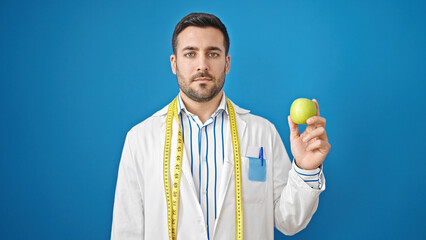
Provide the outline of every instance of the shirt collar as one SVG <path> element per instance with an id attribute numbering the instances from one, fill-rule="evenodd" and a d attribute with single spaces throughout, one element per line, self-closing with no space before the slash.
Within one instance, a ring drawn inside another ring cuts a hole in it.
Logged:
<path id="1" fill-rule="evenodd" d="M 223 95 L 220 103 L 217 109 L 213 114 L 213 116 L 214 116 L 223 111 L 225 111 L 226 114 L 228 114 L 228 108 L 227 106 L 225 93 L 223 91 Z M 194 116 L 194 114 L 188 111 L 181 98 L 180 93 L 178 95 L 178 113 L 184 112 L 187 114 Z"/>
<path id="2" fill-rule="evenodd" d="M 248 110 L 241 108 L 233 103 L 232 101 L 228 99 L 229 101 L 233 106 L 236 114 L 246 114 L 250 112 L 250 110 Z M 160 110 L 153 114 L 153 116 L 157 116 L 156 117 L 160 116 L 167 115 L 167 113 L 169 105 L 166 105 Z M 219 112 L 220 110 L 221 109 L 225 109 L 225 111 L 229 116 L 228 108 L 226 104 L 225 104 L 225 107 L 218 108 Z M 222 104 L 223 99 L 225 99 L 224 103 L 225 102 L 226 103 L 226 99 L 224 97 L 221 102 L 220 106 L 224 106 Z"/>

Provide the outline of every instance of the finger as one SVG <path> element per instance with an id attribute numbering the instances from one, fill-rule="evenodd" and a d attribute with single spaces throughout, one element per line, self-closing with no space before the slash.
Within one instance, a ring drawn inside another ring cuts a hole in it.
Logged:
<path id="1" fill-rule="evenodd" d="M 321 140 L 316 140 L 308 145 L 306 149 L 308 151 L 313 151 L 318 149 L 319 150 L 323 149 L 327 151 L 330 147 L 330 145 L 327 141 Z"/>
<path id="2" fill-rule="evenodd" d="M 307 124 L 310 125 L 319 125 L 325 127 L 326 121 L 326 119 L 322 117 L 318 116 L 314 116 L 312 117 L 307 120 Z"/>
<path id="3" fill-rule="evenodd" d="M 319 116 L 319 105 L 316 99 L 312 99 L 312 100 L 315 104 L 316 106 L 316 111 L 317 109 L 316 113 L 316 116 Z"/>
<path id="4" fill-rule="evenodd" d="M 290 139 L 294 139 L 298 137 L 299 137 L 299 132 L 298 125 L 292 121 L 291 117 L 289 115 L 288 117 L 288 122 L 290 130 Z"/>
<path id="5" fill-rule="evenodd" d="M 304 142 L 308 142 L 312 139 L 316 138 L 326 140 L 327 138 L 325 129 L 323 127 L 319 127 L 314 130 L 310 132 L 303 137 L 302 141 Z"/>
<path id="6" fill-rule="evenodd" d="M 305 131 L 300 135 L 306 135 L 314 130 L 319 127 L 324 127 L 325 129 L 326 120 L 325 118 L 318 116 L 314 116 L 310 118 L 307 121 L 308 126 L 306 127 Z M 306 131 L 306 134 L 305 133 Z"/>

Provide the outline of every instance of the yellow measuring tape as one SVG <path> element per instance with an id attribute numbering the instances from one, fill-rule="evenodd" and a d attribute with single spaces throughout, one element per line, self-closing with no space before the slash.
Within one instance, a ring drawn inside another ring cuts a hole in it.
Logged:
<path id="1" fill-rule="evenodd" d="M 177 235 L 178 211 L 179 203 L 180 184 L 182 164 L 183 148 L 183 141 L 181 125 L 178 117 L 177 106 L 177 98 L 175 98 L 169 106 L 166 119 L 166 131 L 164 151 L 163 170 L 163 177 L 165 189 L 167 205 L 168 229 L 170 240 L 177 240 Z M 230 100 L 226 99 L 229 112 L 230 128 L 232 139 L 234 161 L 235 193 L 236 230 L 236 240 L 243 240 L 243 218 L 242 195 L 241 168 L 241 160 L 240 149 L 235 112 Z M 170 189 L 170 180 L 169 176 L 170 164 L 170 157 L 172 133 L 173 118 L 175 118 L 179 126 L 175 166 L 172 191 Z"/>
<path id="2" fill-rule="evenodd" d="M 236 121 L 235 112 L 233 106 L 227 98 L 227 104 L 229 111 L 230 128 L 232 137 L 233 152 L 234 158 L 234 170 L 235 192 L 235 201 L 236 223 L 236 240 L 243 240 L 243 218 L 242 195 L 242 190 L 241 167 L 241 163 L 240 148 Z"/>
<path id="3" fill-rule="evenodd" d="M 180 186 L 181 170 L 182 166 L 183 146 L 182 132 L 180 123 L 177 112 L 177 98 L 175 98 L 170 105 L 168 109 L 166 120 L 166 131 L 164 151 L 163 172 L 163 177 L 166 195 L 167 204 L 168 226 L 169 235 L 169 239 L 176 240 L 177 233 L 178 211 L 179 202 Z M 170 181 L 169 177 L 170 161 L 170 156 L 172 133 L 173 117 L 175 117 L 178 123 L 179 128 L 178 135 L 178 141 L 177 146 L 175 166 L 173 182 L 173 186 L 172 195 L 170 195 Z"/>

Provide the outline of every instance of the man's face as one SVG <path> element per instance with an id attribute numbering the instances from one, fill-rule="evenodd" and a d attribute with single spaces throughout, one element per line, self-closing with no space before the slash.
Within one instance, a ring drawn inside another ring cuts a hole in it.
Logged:
<path id="1" fill-rule="evenodd" d="M 222 90 L 225 79 L 225 75 L 229 72 L 230 64 L 230 55 L 225 55 L 224 36 L 220 30 L 212 27 L 203 28 L 191 26 L 186 28 L 178 35 L 177 40 L 176 55 L 171 55 L 170 60 L 173 73 L 177 76 L 178 84 L 182 92 L 191 99 L 198 102 L 206 102 L 211 100 Z"/>

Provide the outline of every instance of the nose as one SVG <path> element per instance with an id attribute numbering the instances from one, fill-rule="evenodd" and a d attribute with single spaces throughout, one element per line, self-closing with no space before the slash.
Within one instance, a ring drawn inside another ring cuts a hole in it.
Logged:
<path id="1" fill-rule="evenodd" d="M 208 71 L 209 67 L 208 66 L 207 58 L 204 56 L 200 56 L 198 60 L 198 64 L 197 71 L 199 71 L 203 72 Z"/>

